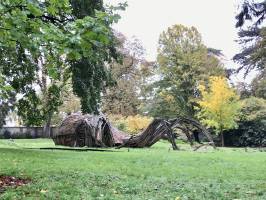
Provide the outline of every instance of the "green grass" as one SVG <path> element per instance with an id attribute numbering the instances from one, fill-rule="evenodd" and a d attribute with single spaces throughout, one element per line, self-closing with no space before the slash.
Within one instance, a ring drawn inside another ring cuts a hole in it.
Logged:
<path id="1" fill-rule="evenodd" d="M 161 141 L 149 149 L 123 149 L 112 152 L 99 152 L 91 151 L 81 152 L 57 150 L 42 150 L 26 149 L 24 148 L 50 147 L 54 147 L 53 141 L 45 139 L 38 139 L 36 140 L 17 140 L 13 141 L 5 140 L 0 140 L 0 174 L 31 178 L 32 182 L 28 185 L 16 188 L 10 188 L 4 193 L 0 195 L 0 199 L 74 199 L 119 199 L 123 200 L 130 199 L 139 200 L 150 199 L 176 199 L 178 196 L 181 200 L 190 199 L 209 199 L 214 200 L 231 199 L 266 199 L 266 152 L 261 152 L 250 149 L 246 153 L 244 149 L 220 149 L 216 151 L 211 149 L 203 150 L 196 152 L 191 151 L 189 147 L 185 145 L 181 145 L 183 150 L 179 151 L 169 151 L 170 144 Z"/>

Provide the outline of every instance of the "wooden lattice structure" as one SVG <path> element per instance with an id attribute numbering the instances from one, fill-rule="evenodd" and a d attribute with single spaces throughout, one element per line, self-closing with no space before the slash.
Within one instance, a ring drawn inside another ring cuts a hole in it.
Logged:
<path id="1" fill-rule="evenodd" d="M 123 141 L 129 137 L 128 135 L 124 134 L 120 131 L 111 125 L 105 117 L 101 115 L 92 115 L 72 114 L 65 119 L 62 123 L 59 128 L 58 134 L 54 135 L 53 139 L 56 145 L 61 145 L 75 147 L 81 147 L 85 146 L 92 147 L 112 147 L 117 146 L 123 144 Z"/>
<path id="2" fill-rule="evenodd" d="M 215 147 L 212 138 L 207 131 L 200 123 L 195 120 L 187 118 L 182 117 L 178 117 L 174 119 L 169 120 L 159 119 L 154 119 L 146 129 L 142 132 L 137 135 L 131 137 L 126 133 L 119 131 L 117 128 L 113 127 L 106 117 L 102 115 L 90 115 L 74 114 L 67 117 L 62 123 L 60 127 L 57 135 L 55 135 L 53 139 L 56 145 L 61 145 L 75 147 L 81 147 L 85 146 L 90 147 L 115 147 L 115 146 L 119 148 L 123 147 L 138 148 L 150 147 L 161 139 L 166 137 L 172 145 L 173 149 L 177 150 L 178 148 L 175 142 L 175 136 L 174 129 L 179 129 L 186 134 L 187 138 L 191 145 L 193 145 L 193 141 L 190 134 L 192 131 L 192 129 L 196 129 L 205 135 L 211 144 Z"/>

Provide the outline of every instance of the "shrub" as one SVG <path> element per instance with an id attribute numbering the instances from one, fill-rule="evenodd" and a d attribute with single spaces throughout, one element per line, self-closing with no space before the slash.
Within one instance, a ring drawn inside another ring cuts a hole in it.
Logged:
<path id="1" fill-rule="evenodd" d="M 241 114 L 240 119 L 238 123 L 239 125 L 238 129 L 228 131 L 226 141 L 227 145 L 232 146 L 240 146 L 238 147 L 245 146 L 257 147 L 261 146 L 266 147 L 266 100 L 259 98 L 253 97 L 252 97 L 242 100 L 243 106 L 241 110 Z"/>
<path id="2" fill-rule="evenodd" d="M 126 118 L 127 128 L 128 132 L 133 133 L 131 134 L 136 134 L 142 131 L 151 123 L 152 120 L 153 119 L 145 116 L 135 115 L 137 116 L 130 116 Z"/>
<path id="3" fill-rule="evenodd" d="M 113 125 L 120 130 L 126 132 L 127 130 L 127 125 L 125 119 L 127 119 L 123 116 L 121 115 L 108 115 L 108 118 Z"/>
<path id="4" fill-rule="evenodd" d="M 111 123 L 115 126 L 120 130 L 127 132 L 130 134 L 136 134 L 142 131 L 149 125 L 152 120 L 152 118 L 144 116 L 138 115 L 125 117 L 121 115 L 109 115 L 108 117 Z"/>

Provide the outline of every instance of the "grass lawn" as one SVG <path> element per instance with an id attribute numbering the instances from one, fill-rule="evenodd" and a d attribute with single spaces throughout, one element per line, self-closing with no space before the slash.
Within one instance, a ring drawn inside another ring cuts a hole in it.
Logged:
<path id="1" fill-rule="evenodd" d="M 0 140 L 0 174 L 22 177 L 32 179 L 31 184 L 16 188 L 10 188 L 0 195 L 0 199 L 72 199 L 70 200 L 79 199 L 119 199 L 123 200 L 130 199 L 134 200 L 155 199 L 179 199 L 183 200 L 190 199 L 208 199 L 212 200 L 217 199 L 242 199 L 252 200 L 259 199 L 266 200 L 266 152 L 261 152 L 249 149 L 246 153 L 244 149 L 231 149 L 227 148 L 216 150 L 209 149 L 196 152 L 191 151 L 189 147 L 185 145 L 181 145 L 182 151 L 169 151 L 170 144 L 166 142 L 160 142 L 149 149 L 123 149 L 110 152 L 85 151 L 81 152 L 75 151 L 51 150 L 26 149 L 24 148 L 54 147 L 52 140 L 44 139 L 38 139 L 34 140 L 17 140 L 13 141 L 5 140 Z"/>

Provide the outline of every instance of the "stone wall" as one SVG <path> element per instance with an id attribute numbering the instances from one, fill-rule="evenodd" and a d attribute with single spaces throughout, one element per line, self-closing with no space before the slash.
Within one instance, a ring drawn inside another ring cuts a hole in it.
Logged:
<path id="1" fill-rule="evenodd" d="M 51 138 L 55 134 L 58 132 L 58 127 L 51 127 L 51 130 L 50 135 L 45 135 L 43 132 L 43 127 L 3 127 L 1 128 L 0 129 L 0 139 L 8 139 L 10 138 L 15 139 L 40 138 Z"/>

